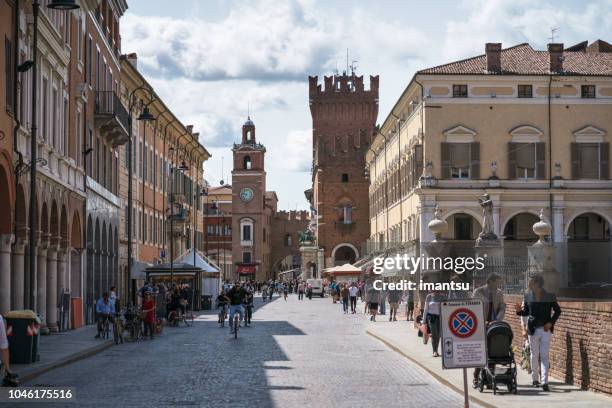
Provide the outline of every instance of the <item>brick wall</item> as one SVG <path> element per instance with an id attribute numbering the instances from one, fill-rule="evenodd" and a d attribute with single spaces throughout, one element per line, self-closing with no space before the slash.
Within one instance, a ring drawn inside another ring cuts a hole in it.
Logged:
<path id="1" fill-rule="evenodd" d="M 612 302 L 558 301 L 562 310 L 562 314 L 556 325 L 552 339 L 550 356 L 551 360 L 551 375 L 566 382 L 571 383 L 584 389 L 612 394 Z M 522 301 L 522 297 L 507 295 L 506 300 L 508 307 L 505 320 L 511 325 L 515 334 L 514 342 L 520 348 L 522 344 L 519 316 L 514 313 L 514 303 Z"/>

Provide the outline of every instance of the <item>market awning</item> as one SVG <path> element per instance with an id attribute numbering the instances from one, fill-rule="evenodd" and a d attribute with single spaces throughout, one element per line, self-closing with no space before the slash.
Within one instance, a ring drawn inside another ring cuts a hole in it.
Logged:
<path id="1" fill-rule="evenodd" d="M 323 275 L 334 276 L 342 275 L 343 276 L 358 276 L 363 273 L 361 269 L 347 263 L 347 264 L 337 266 L 323 270 Z"/>
<path id="2" fill-rule="evenodd" d="M 221 270 L 218 266 L 204 255 L 197 251 L 192 249 L 187 252 L 181 256 L 177 258 L 174 262 L 178 264 L 180 263 L 198 267 L 205 273 L 217 273 Z"/>
<path id="3" fill-rule="evenodd" d="M 134 261 L 131 268 L 130 273 L 130 278 L 133 279 L 137 279 L 142 280 L 146 279 L 146 275 L 145 270 L 150 267 L 153 266 L 147 263 L 138 261 Z"/>

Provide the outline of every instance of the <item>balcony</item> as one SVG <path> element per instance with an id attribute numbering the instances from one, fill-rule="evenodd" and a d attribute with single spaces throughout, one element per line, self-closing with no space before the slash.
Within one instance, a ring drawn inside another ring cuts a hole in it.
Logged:
<path id="1" fill-rule="evenodd" d="M 128 112 L 121 102 L 119 98 L 114 91 L 95 91 L 94 112 L 94 126 L 99 130 L 102 137 L 104 138 L 114 147 L 124 144 L 128 141 Z"/>

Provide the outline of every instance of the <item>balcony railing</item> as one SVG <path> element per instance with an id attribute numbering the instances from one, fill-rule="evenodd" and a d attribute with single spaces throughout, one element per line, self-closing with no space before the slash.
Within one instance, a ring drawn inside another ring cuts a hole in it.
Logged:
<path id="1" fill-rule="evenodd" d="M 94 115 L 96 127 L 100 129 L 102 135 L 108 138 L 111 143 L 115 146 L 127 142 L 129 123 L 128 119 L 129 117 L 127 110 L 123 105 L 117 95 L 114 91 L 96 91 L 94 102 Z"/>

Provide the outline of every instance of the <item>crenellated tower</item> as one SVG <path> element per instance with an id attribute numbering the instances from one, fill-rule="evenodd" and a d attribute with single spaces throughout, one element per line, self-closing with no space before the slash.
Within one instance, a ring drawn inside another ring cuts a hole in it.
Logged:
<path id="1" fill-rule="evenodd" d="M 307 194 L 316 215 L 316 237 L 319 248 L 323 249 L 324 259 L 319 261 L 318 270 L 337 264 L 355 261 L 361 254 L 361 246 L 369 236 L 368 185 L 364 172 L 365 164 L 365 156 L 374 135 L 378 111 L 379 76 L 370 76 L 369 89 L 365 89 L 363 76 L 353 75 L 324 76 L 324 86 L 318 83 L 318 76 L 309 76 L 309 102 L 313 125 L 313 139 L 312 192 Z"/>

